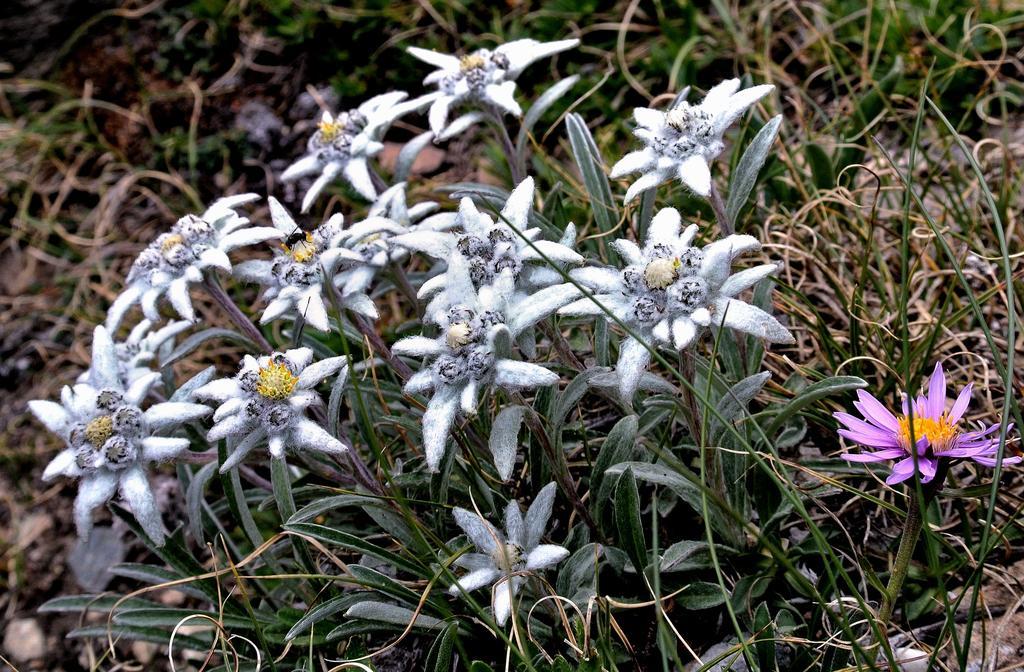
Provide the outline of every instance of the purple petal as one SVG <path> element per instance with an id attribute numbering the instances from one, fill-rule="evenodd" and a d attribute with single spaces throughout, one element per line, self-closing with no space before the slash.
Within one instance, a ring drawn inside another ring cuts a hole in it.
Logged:
<path id="1" fill-rule="evenodd" d="M 880 427 L 895 432 L 899 432 L 899 424 L 897 419 L 877 398 L 863 390 L 857 390 L 859 402 L 854 404 L 863 414 L 867 420 Z"/>
<path id="2" fill-rule="evenodd" d="M 954 424 L 958 422 L 964 414 L 970 403 L 972 395 L 973 383 L 969 383 L 960 393 L 954 403 L 949 413 L 948 420 Z"/>
<path id="3" fill-rule="evenodd" d="M 931 481 L 935 477 L 937 469 L 937 459 L 933 458 L 918 458 L 918 468 L 922 475 L 921 481 L 924 483 Z"/>
<path id="4" fill-rule="evenodd" d="M 879 428 L 849 414 L 838 412 L 833 416 L 845 425 L 847 429 L 859 434 L 871 436 L 875 440 L 879 441 L 886 445 L 894 447 L 898 446 L 897 438 L 895 434 L 888 430 Z"/>
<path id="5" fill-rule="evenodd" d="M 996 467 L 996 461 L 994 458 L 990 458 L 977 456 L 972 458 L 975 462 L 991 468 Z M 1002 465 L 1016 464 L 1021 462 L 1023 458 L 1019 456 L 1014 457 L 1004 457 L 1002 461 Z"/>
<path id="6" fill-rule="evenodd" d="M 894 464 L 891 475 L 886 480 L 886 484 L 893 485 L 902 482 L 912 477 L 914 473 L 914 462 L 912 458 L 908 458 Z"/>
<path id="7" fill-rule="evenodd" d="M 839 456 L 847 461 L 864 463 L 884 461 L 902 457 L 906 454 L 901 448 L 890 449 L 873 452 L 851 453 L 844 453 Z"/>
<path id="8" fill-rule="evenodd" d="M 874 435 L 859 432 L 851 430 L 840 429 L 837 433 L 842 437 L 859 444 L 871 447 L 880 448 L 895 448 L 899 445 L 888 437 L 878 437 Z"/>
<path id="9" fill-rule="evenodd" d="M 942 415 L 945 410 L 946 398 L 946 378 L 942 367 L 941 362 L 937 362 L 934 370 L 929 382 L 928 391 L 928 413 L 930 417 L 937 419 Z"/>

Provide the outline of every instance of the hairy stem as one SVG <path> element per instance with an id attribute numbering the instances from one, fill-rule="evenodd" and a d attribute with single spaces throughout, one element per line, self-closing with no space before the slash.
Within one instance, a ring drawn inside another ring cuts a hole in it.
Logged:
<path id="1" fill-rule="evenodd" d="M 210 272 L 204 276 L 204 286 L 211 296 L 227 314 L 233 324 L 240 329 L 245 336 L 251 340 L 266 353 L 273 353 L 273 348 L 261 332 L 233 301 L 217 280 Z"/>
<path id="2" fill-rule="evenodd" d="M 915 492 L 911 492 L 908 497 L 909 505 L 898 550 L 878 615 L 879 624 L 883 632 L 890 621 L 896 600 L 899 596 L 922 528 L 923 518 L 922 503 Z"/>
<path id="3" fill-rule="evenodd" d="M 490 108 L 487 111 L 488 116 L 497 130 L 509 167 L 513 185 L 517 185 L 525 178 L 525 167 L 520 165 L 518 155 L 515 149 L 515 146 L 504 122 L 502 113 L 496 109 Z"/>
<path id="4" fill-rule="evenodd" d="M 735 233 L 735 229 L 733 224 L 729 219 L 726 210 L 724 202 L 713 181 L 710 187 L 710 191 L 708 197 L 709 202 L 715 214 L 718 223 L 723 235 L 731 235 Z"/>

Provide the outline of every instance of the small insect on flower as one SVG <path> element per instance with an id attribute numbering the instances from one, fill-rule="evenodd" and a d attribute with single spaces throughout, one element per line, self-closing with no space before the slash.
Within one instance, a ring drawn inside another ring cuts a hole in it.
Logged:
<path id="1" fill-rule="evenodd" d="M 848 461 L 865 463 L 897 460 L 885 482 L 891 485 L 910 479 L 917 470 L 922 483 L 929 483 L 938 473 L 941 462 L 968 459 L 988 467 L 996 466 L 999 443 L 998 436 L 993 436 L 1002 427 L 998 424 L 975 430 L 964 430 L 962 420 L 971 400 L 972 384 L 968 384 L 959 394 L 948 411 L 946 378 L 941 363 L 937 363 L 929 381 L 927 392 L 918 396 L 912 403 L 904 396 L 901 415 L 897 417 L 876 398 L 863 390 L 858 391 L 858 401 L 853 404 L 862 417 L 840 412 L 833 415 L 843 426 L 837 433 L 842 437 L 867 447 L 880 449 L 874 452 L 844 453 L 840 456 Z M 1017 456 L 1002 458 L 1003 465 L 1020 463 L 1023 458 Z"/>

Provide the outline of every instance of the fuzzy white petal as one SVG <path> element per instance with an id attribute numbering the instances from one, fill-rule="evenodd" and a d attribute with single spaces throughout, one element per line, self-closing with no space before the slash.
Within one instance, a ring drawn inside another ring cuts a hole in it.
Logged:
<path id="1" fill-rule="evenodd" d="M 503 359 L 496 362 L 495 367 L 495 384 L 508 388 L 529 388 L 552 385 L 557 382 L 559 378 L 558 374 L 538 365 L 526 362 Z"/>
<path id="2" fill-rule="evenodd" d="M 553 566 L 565 559 L 569 554 L 568 549 L 557 545 L 546 544 L 537 546 L 530 551 L 527 558 L 527 569 L 534 570 L 542 569 Z"/>
<path id="3" fill-rule="evenodd" d="M 142 449 L 141 460 L 148 462 L 162 462 L 175 458 L 186 450 L 190 443 L 188 439 L 184 438 L 174 437 L 150 436 L 141 440 Z"/>
<path id="4" fill-rule="evenodd" d="M 430 472 L 436 472 L 444 454 L 448 437 L 459 407 L 461 389 L 449 386 L 443 386 L 436 389 L 423 415 L 423 437 L 425 456 Z"/>
<path id="5" fill-rule="evenodd" d="M 619 391 L 624 402 L 631 404 L 641 378 L 648 366 L 651 358 L 651 353 L 644 344 L 632 337 L 626 337 L 620 344 L 619 356 L 616 366 L 616 371 L 619 381 Z"/>
<path id="6" fill-rule="evenodd" d="M 449 592 L 453 595 L 458 595 L 462 591 L 469 592 L 491 584 L 501 575 L 495 567 L 486 567 L 474 570 L 460 578 L 450 587 Z"/>
<path id="7" fill-rule="evenodd" d="M 74 519 L 78 535 L 83 541 L 88 540 L 93 525 L 92 516 L 93 510 L 107 502 L 116 492 L 118 484 L 118 475 L 103 468 L 80 479 L 78 492 L 74 504 Z"/>
<path id="8" fill-rule="evenodd" d="M 166 532 L 147 477 L 144 471 L 137 465 L 127 469 L 120 478 L 120 494 L 145 532 L 157 546 L 163 546 Z"/>

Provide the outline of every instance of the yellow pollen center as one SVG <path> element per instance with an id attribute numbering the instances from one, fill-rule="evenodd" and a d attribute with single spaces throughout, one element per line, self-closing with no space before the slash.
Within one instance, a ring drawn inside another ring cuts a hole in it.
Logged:
<path id="1" fill-rule="evenodd" d="M 327 142 L 331 142 L 340 134 L 343 129 L 343 125 L 337 121 L 331 121 L 321 120 L 318 124 L 318 129 L 323 140 Z"/>
<path id="2" fill-rule="evenodd" d="M 664 258 L 659 258 L 649 263 L 644 271 L 644 278 L 647 285 L 653 289 L 664 289 L 673 283 L 678 277 L 678 270 L 681 265 L 681 261 L 677 258 L 672 259 Z"/>
<path id="3" fill-rule="evenodd" d="M 94 419 L 86 425 L 85 432 L 86 440 L 95 447 L 99 448 L 110 438 L 113 433 L 113 424 L 111 416 L 101 416 Z"/>
<path id="4" fill-rule="evenodd" d="M 465 72 L 485 66 L 485 59 L 481 56 L 476 54 L 472 54 L 461 57 L 460 62 L 460 71 Z"/>
<path id="5" fill-rule="evenodd" d="M 305 263 L 309 261 L 315 256 L 317 249 L 312 236 L 309 232 L 306 232 L 305 239 L 296 243 L 291 247 L 282 244 L 282 248 L 297 262 L 301 263 Z"/>
<path id="6" fill-rule="evenodd" d="M 949 421 L 944 413 L 938 420 L 926 417 L 913 417 L 913 437 L 916 442 L 922 438 L 927 438 L 932 451 L 942 451 L 950 448 L 959 434 L 959 429 L 957 425 Z M 906 416 L 898 418 L 900 443 L 908 450 L 911 445 L 911 426 L 910 419 Z"/>
<path id="7" fill-rule="evenodd" d="M 178 234 L 172 234 L 164 239 L 161 245 L 161 252 L 166 253 L 176 247 L 184 244 L 184 237 Z"/>
<path id="8" fill-rule="evenodd" d="M 272 362 L 260 369 L 258 375 L 259 381 L 256 387 L 257 392 L 265 398 L 279 400 L 289 397 L 297 384 L 298 379 L 284 363 Z"/>
<path id="9" fill-rule="evenodd" d="M 455 349 L 465 346 L 471 341 L 471 328 L 466 322 L 460 322 L 450 325 L 446 334 L 446 341 L 449 347 Z"/>

